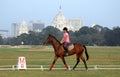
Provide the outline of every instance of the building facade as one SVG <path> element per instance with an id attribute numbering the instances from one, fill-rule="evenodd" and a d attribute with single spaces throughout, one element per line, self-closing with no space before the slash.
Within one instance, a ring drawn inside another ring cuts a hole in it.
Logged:
<path id="1" fill-rule="evenodd" d="M 29 27 L 29 31 L 40 32 L 45 28 L 45 23 L 41 21 L 31 21 Z"/>
<path id="2" fill-rule="evenodd" d="M 20 35 L 24 33 L 28 34 L 28 30 L 27 23 L 25 21 L 21 21 L 23 22 L 20 24 L 18 35 Z"/>
<path id="3" fill-rule="evenodd" d="M 13 37 L 17 37 L 18 36 L 19 28 L 19 24 L 17 23 L 12 23 L 12 35 Z"/>
<path id="4" fill-rule="evenodd" d="M 69 25 L 72 25 L 74 29 L 73 31 L 77 31 L 81 28 L 83 27 L 83 21 L 79 18 L 75 18 L 71 19 L 68 21 Z"/>
<path id="5" fill-rule="evenodd" d="M 52 24 L 53 27 L 57 28 L 62 31 L 64 27 L 66 27 L 70 30 L 73 30 L 73 27 L 72 26 L 68 24 L 68 22 L 65 18 L 65 17 L 62 13 L 61 6 L 60 8 L 57 15 L 54 17 Z"/>
<path id="6" fill-rule="evenodd" d="M 41 21 L 31 21 L 31 22 L 27 24 L 26 21 L 22 21 L 22 23 L 18 24 L 20 23 L 12 23 L 12 36 L 15 37 L 16 37 L 24 33 L 28 34 L 30 32 L 28 31 L 41 32 L 45 27 L 45 23 Z"/>
<path id="7" fill-rule="evenodd" d="M 8 36 L 8 30 L 0 30 L 0 36 L 2 36 L 2 38 L 7 38 Z"/>
<path id="8" fill-rule="evenodd" d="M 63 28 L 65 27 L 69 28 L 67 29 L 70 30 L 75 31 L 80 29 L 83 25 L 83 21 L 79 18 L 75 18 L 68 20 L 66 20 L 64 15 L 62 13 L 61 6 L 60 8 L 57 15 L 54 17 L 52 24 L 52 26 L 57 28 L 62 31 Z"/>
<path id="9" fill-rule="evenodd" d="M 28 30 L 27 23 L 24 21 L 23 20 L 21 24 L 17 23 L 12 23 L 12 36 L 15 37 L 16 37 L 24 33 L 28 34 Z"/>

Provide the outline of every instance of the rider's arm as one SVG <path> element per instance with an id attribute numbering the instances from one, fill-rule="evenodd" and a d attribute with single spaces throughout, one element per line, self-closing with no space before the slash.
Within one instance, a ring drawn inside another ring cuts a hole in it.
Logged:
<path id="1" fill-rule="evenodd" d="M 68 36 L 64 36 L 60 42 L 63 43 L 64 43 L 67 37 Z"/>

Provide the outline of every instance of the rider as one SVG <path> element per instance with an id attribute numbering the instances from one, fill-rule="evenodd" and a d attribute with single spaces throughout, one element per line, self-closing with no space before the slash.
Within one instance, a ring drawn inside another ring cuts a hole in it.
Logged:
<path id="1" fill-rule="evenodd" d="M 63 43 L 63 46 L 66 52 L 66 55 L 68 55 L 68 47 L 67 47 L 70 42 L 69 35 L 69 33 L 67 27 L 64 27 L 63 30 L 63 37 L 61 41 L 60 41 L 62 45 Z"/>

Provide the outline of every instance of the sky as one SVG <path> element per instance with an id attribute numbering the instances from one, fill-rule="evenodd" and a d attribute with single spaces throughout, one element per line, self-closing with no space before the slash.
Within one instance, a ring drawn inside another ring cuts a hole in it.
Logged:
<path id="1" fill-rule="evenodd" d="M 28 23 L 33 20 L 39 20 L 43 21 L 46 25 L 51 25 L 52 22 L 54 18 L 58 12 L 59 11 L 59 7 L 61 6 L 62 12 L 66 19 L 68 20 L 74 18 L 79 18 L 83 20 L 85 26 L 91 26 L 93 24 L 98 24 L 104 27 L 112 28 L 118 26 L 120 26 L 120 0 L 0 0 L 0 30 L 9 30 L 11 33 L 12 23 L 21 23 L 23 20 L 27 22 Z"/>

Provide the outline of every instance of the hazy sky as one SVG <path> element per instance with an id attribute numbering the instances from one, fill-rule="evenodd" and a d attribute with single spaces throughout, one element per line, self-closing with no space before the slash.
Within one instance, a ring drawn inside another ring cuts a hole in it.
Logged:
<path id="1" fill-rule="evenodd" d="M 11 28 L 11 24 L 15 22 L 20 23 L 24 20 L 28 23 L 29 21 L 34 20 L 41 20 L 47 24 L 45 25 L 51 25 L 53 18 L 55 17 L 58 12 L 60 6 L 61 4 L 63 14 L 66 18 L 67 20 L 73 18 L 80 18 L 84 21 L 84 25 L 89 26 L 90 26 L 95 23 L 101 25 L 105 27 L 112 28 L 116 26 L 120 26 L 120 0 L 0 0 L 0 29 L 10 30 L 9 31 L 10 33 Z"/>

